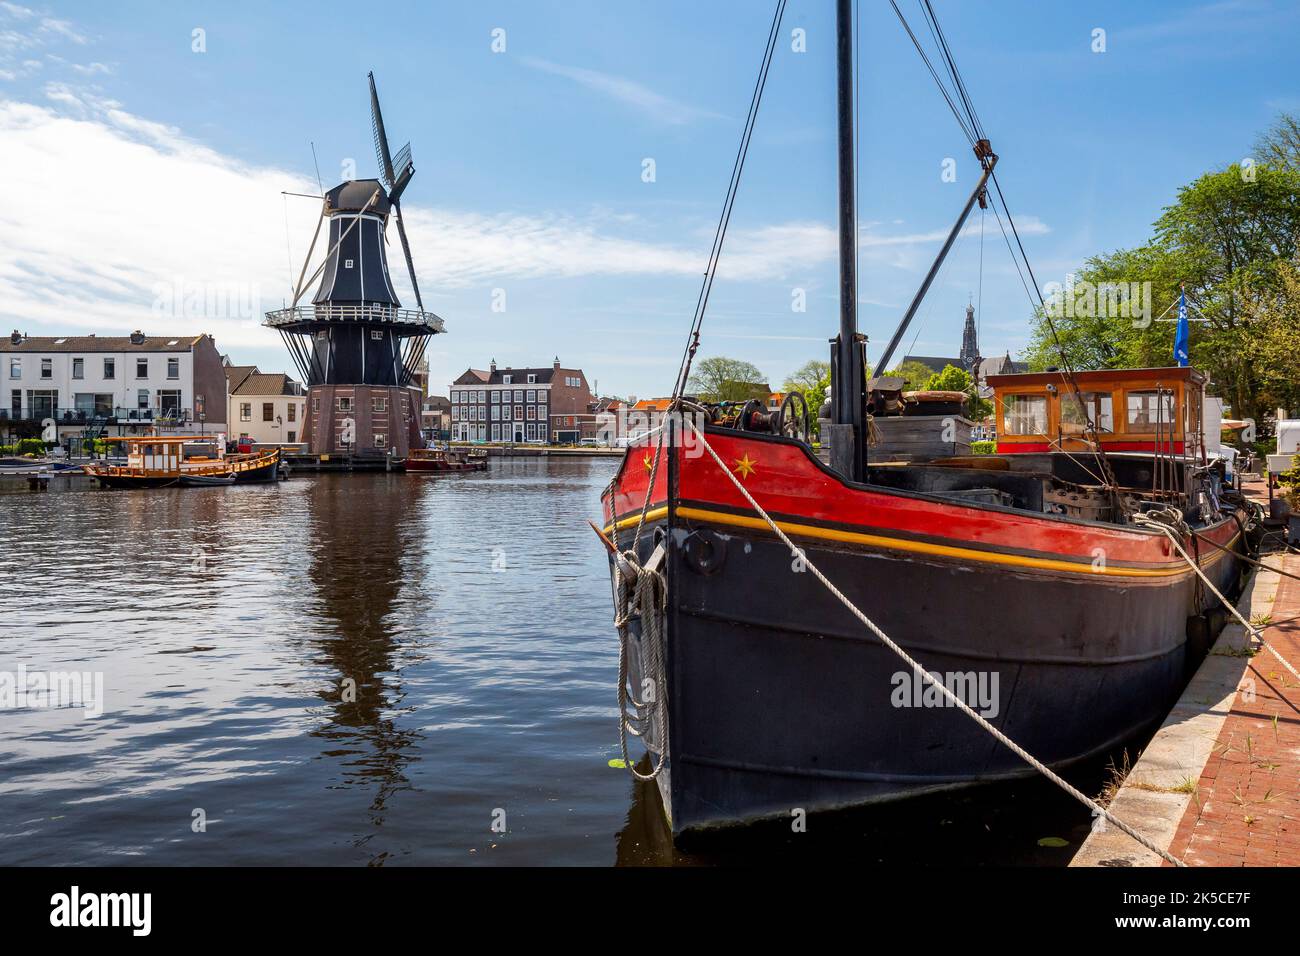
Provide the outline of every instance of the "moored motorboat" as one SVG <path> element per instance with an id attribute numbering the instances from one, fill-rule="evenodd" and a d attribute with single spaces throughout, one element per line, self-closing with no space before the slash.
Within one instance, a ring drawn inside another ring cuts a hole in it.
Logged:
<path id="1" fill-rule="evenodd" d="M 487 454 L 479 450 L 440 448 L 412 449 L 405 461 L 405 470 L 409 473 L 431 473 L 483 471 L 487 468 Z"/>
<path id="2" fill-rule="evenodd" d="M 83 466 L 84 473 L 98 480 L 102 486 L 113 488 L 154 488 L 174 486 L 206 486 L 253 482 L 276 481 L 280 461 L 280 448 L 239 455 L 224 455 L 224 448 L 216 445 L 216 454 L 186 455 L 186 446 L 201 447 L 207 452 L 214 445 L 183 436 L 146 436 L 108 440 L 125 442 L 127 449 L 127 460 L 125 466 L 93 461 Z"/>

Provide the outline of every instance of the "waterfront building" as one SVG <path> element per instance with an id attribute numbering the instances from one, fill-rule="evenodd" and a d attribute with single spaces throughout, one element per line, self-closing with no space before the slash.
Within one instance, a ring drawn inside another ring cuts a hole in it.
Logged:
<path id="1" fill-rule="evenodd" d="M 596 402 L 582 370 L 563 367 L 557 356 L 550 367 L 498 368 L 494 358 L 487 370 L 469 368 L 450 384 L 451 430 L 453 441 L 475 441 L 573 443 L 584 437 L 595 437 L 597 428 Z"/>
<path id="2" fill-rule="evenodd" d="M 74 335 L 37 337 L 16 330 L 0 341 L 0 370 L 5 386 L 0 412 L 0 430 L 16 434 L 25 431 L 35 436 L 52 420 L 60 440 L 74 436 L 141 433 L 156 426 L 175 433 L 227 431 L 226 375 L 211 334 L 148 335 L 138 330 L 128 336 Z"/>
<path id="3" fill-rule="evenodd" d="M 228 386 L 228 405 L 227 418 L 231 437 L 237 438 L 240 444 L 297 444 L 301 438 L 306 409 L 306 399 L 302 385 L 284 373 L 261 373 L 256 366 L 234 366 L 227 357 L 225 368 Z"/>

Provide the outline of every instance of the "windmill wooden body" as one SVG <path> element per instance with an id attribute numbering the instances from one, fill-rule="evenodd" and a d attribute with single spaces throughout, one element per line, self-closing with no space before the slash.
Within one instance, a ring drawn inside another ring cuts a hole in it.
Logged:
<path id="1" fill-rule="evenodd" d="M 411 449 L 424 446 L 420 430 L 421 392 L 415 380 L 429 337 L 446 330 L 442 319 L 424 309 L 401 213 L 400 198 L 415 172 L 409 143 L 393 156 L 388 145 L 374 81 L 370 73 L 372 119 L 380 179 L 348 180 L 325 192 L 320 220 L 289 307 L 266 313 L 265 325 L 280 331 L 309 390 L 303 439 L 312 455 L 406 456 Z M 390 217 L 396 221 L 416 307 L 403 309 L 390 278 L 386 252 L 386 232 Z M 310 278 L 305 277 L 324 223 L 329 223 L 326 255 Z M 305 288 L 320 278 L 311 304 L 299 304 Z"/>

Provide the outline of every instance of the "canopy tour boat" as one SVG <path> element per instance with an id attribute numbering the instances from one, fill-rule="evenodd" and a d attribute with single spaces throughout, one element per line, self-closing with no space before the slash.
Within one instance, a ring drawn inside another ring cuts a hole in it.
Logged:
<path id="1" fill-rule="evenodd" d="M 477 471 L 485 471 L 487 467 L 487 458 L 486 451 L 481 449 L 456 449 L 436 448 L 412 449 L 405 461 L 405 470 L 409 473 L 443 473 Z"/>
<path id="2" fill-rule="evenodd" d="M 84 473 L 98 480 L 103 486 L 113 488 L 154 488 L 175 486 L 192 487 L 274 481 L 278 479 L 280 448 L 262 450 L 248 454 L 226 455 L 221 442 L 196 440 L 193 436 L 147 436 L 107 439 L 127 444 L 127 463 L 123 465 L 95 462 L 84 465 Z"/>
<path id="3" fill-rule="evenodd" d="M 672 832 L 894 799 L 1031 775 L 1037 771 L 935 688 L 941 685 L 1048 768 L 1060 768 L 1109 750 L 1159 723 L 1207 648 L 1218 592 L 1235 593 L 1256 529 L 1256 515 L 1225 478 L 1223 463 L 1208 451 L 1200 420 L 1205 381 L 1193 368 L 1092 372 L 1059 371 L 991 377 L 998 431 L 996 455 L 969 455 L 969 422 L 945 406 L 951 396 L 904 394 L 902 379 L 866 376 L 866 339 L 857 331 L 851 4 L 837 0 L 840 328 L 832 342 L 830 402 L 820 413 L 821 455 L 811 442 L 811 412 L 796 396 L 774 411 L 757 402 L 728 406 L 697 401 L 684 394 L 739 173 L 733 177 L 670 407 L 663 424 L 629 448 L 602 501 L 620 642 L 620 737 L 640 736 L 648 750 L 645 762 L 626 761 L 633 774 L 656 781 Z M 974 203 L 991 203 L 1016 234 L 993 170 L 997 159 L 972 110 L 954 104 L 984 173 L 877 367 L 883 370 Z M 736 167 L 742 167 L 785 4 L 778 6 Z M 892 429 L 934 429 L 937 454 L 925 443 L 895 444 Z M 954 62 L 950 74 L 956 103 L 969 103 Z M 947 46 L 927 2 L 922 4 L 937 41 Z M 922 669 L 913 671 L 882 633 Z"/>

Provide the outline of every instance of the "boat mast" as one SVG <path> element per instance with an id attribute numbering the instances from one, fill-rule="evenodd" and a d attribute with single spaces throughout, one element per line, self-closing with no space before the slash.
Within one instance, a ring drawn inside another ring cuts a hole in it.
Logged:
<path id="1" fill-rule="evenodd" d="M 864 348 L 857 330 L 856 313 L 856 238 L 852 18 L 852 0 L 837 0 L 838 187 L 839 218 L 840 329 L 832 350 L 831 463 L 846 479 L 862 482 L 865 472 L 865 387 Z"/>

